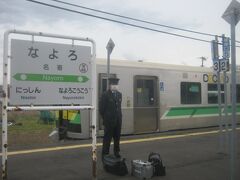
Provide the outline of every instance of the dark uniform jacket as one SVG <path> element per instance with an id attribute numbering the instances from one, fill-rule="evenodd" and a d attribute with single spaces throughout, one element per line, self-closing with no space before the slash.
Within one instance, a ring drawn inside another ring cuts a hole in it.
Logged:
<path id="1" fill-rule="evenodd" d="M 100 103 L 100 108 L 99 106 L 100 114 L 103 119 L 103 125 L 106 127 L 112 127 L 121 126 L 122 120 L 121 104 L 122 100 L 122 94 L 118 91 L 113 91 L 109 90 L 105 92 L 104 92 L 101 98 Z"/>

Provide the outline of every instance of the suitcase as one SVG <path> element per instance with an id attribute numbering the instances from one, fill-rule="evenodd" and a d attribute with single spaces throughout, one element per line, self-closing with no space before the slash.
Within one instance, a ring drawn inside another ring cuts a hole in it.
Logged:
<path id="1" fill-rule="evenodd" d="M 117 158 L 113 155 L 109 155 L 111 154 L 107 155 L 106 155 L 102 157 L 102 159 L 103 165 L 105 170 L 110 173 L 113 174 L 121 176 L 123 176 L 127 174 L 128 174 L 128 170 L 126 165 L 125 160 L 124 158 Z"/>
<path id="2" fill-rule="evenodd" d="M 132 175 L 141 179 L 148 179 L 152 178 L 153 174 L 153 167 L 151 163 L 147 161 L 136 160 L 132 160 L 131 164 L 132 170 L 131 168 L 131 173 Z"/>
<path id="3" fill-rule="evenodd" d="M 148 161 L 151 162 L 151 163 L 153 167 L 153 176 L 165 176 L 166 174 L 166 169 L 164 165 L 163 164 L 161 157 L 159 153 L 155 153 L 153 152 L 149 154 Z"/>

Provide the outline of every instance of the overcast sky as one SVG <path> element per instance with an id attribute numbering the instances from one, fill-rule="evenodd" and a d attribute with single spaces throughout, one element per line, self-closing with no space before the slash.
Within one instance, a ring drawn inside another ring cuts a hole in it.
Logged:
<path id="1" fill-rule="evenodd" d="M 95 40 L 97 45 L 97 58 L 106 58 L 106 45 L 110 37 L 115 43 L 115 48 L 111 56 L 114 59 L 119 59 L 151 61 L 156 61 L 162 63 L 201 66 L 201 61 L 198 57 L 203 56 L 208 58 L 204 65 L 211 66 L 211 51 L 210 44 L 206 43 L 182 38 L 145 30 L 102 20 L 48 7 L 22 0 L 0 0 L 0 68 L 2 68 L 3 34 L 7 29 L 16 29 L 60 34 L 74 36 L 89 37 Z M 149 21 L 170 26 L 219 35 L 225 34 L 226 36 L 230 36 L 230 26 L 221 17 L 232 0 L 67 0 L 62 0 L 91 8 L 131 17 Z M 135 22 L 135 24 L 173 33 L 181 34 L 211 41 L 213 37 L 197 35 L 170 29 Z M 65 5 L 61 5 L 65 7 L 84 12 L 104 16 L 105 15 Z M 236 28 L 236 37 L 240 42 L 240 22 Z M 240 64 L 240 48 L 237 48 L 237 64 Z M 107 16 L 108 18 L 113 18 L 117 20 L 133 23 L 133 21 Z M 50 0 L 38 0 L 42 2 L 60 5 Z M 2 73 L 0 73 L 0 84 L 2 81 Z"/>

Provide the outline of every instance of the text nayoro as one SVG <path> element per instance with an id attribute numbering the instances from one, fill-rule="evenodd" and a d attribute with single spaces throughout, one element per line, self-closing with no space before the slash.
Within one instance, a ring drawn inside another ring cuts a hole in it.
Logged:
<path id="1" fill-rule="evenodd" d="M 47 81 L 62 81 L 65 79 L 61 76 L 55 76 L 47 75 L 43 75 L 42 78 L 42 80 Z"/>
<path id="2" fill-rule="evenodd" d="M 69 82 L 80 83 L 84 83 L 88 81 L 90 79 L 86 76 L 72 75 L 65 75 L 47 74 L 39 74 L 21 73 L 16 73 L 13 77 L 15 80 L 20 81 L 38 81 L 59 82 Z"/>

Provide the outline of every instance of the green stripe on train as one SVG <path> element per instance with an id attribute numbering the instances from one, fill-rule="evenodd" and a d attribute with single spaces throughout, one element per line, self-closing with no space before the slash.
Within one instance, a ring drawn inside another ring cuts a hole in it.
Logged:
<path id="1" fill-rule="evenodd" d="M 213 106 L 209 107 L 210 106 L 206 107 L 176 107 L 170 108 L 170 109 L 165 116 L 166 118 L 170 117 L 187 116 L 191 116 L 212 115 L 217 115 L 219 111 L 218 108 L 218 106 Z M 231 113 L 231 108 L 232 107 L 228 106 L 228 113 Z M 240 105 L 238 105 L 237 108 L 237 112 L 240 112 Z"/>
<path id="2" fill-rule="evenodd" d="M 79 113 L 75 113 L 73 118 L 71 119 L 70 123 L 73 124 L 81 124 L 81 117 Z"/>

